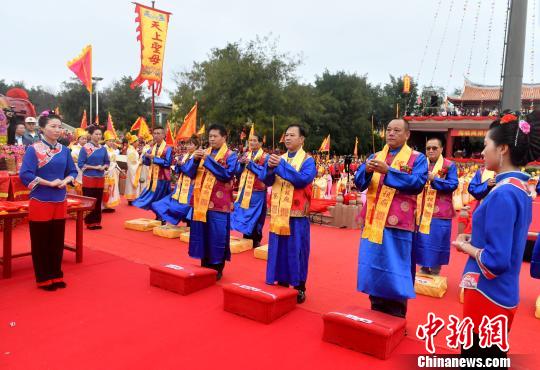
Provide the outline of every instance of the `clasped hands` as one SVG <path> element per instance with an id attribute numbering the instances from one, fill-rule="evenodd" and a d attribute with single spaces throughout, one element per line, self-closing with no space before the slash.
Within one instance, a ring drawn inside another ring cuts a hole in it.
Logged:
<path id="1" fill-rule="evenodd" d="M 384 161 L 379 160 L 375 159 L 371 159 L 366 162 L 366 172 L 370 173 L 377 172 L 383 174 L 389 173 L 388 172 L 389 168 L 388 164 Z"/>
<path id="2" fill-rule="evenodd" d="M 200 148 L 198 148 L 198 149 L 194 151 L 193 156 L 194 159 L 197 160 L 206 159 L 206 158 L 208 155 L 204 149 Z"/>
<path id="3" fill-rule="evenodd" d="M 65 188 L 68 183 L 72 181 L 72 179 L 70 178 L 66 178 L 62 180 L 60 179 L 56 179 L 52 181 L 49 182 L 48 186 L 51 187 L 61 188 Z"/>
<path id="4" fill-rule="evenodd" d="M 268 160 L 268 167 L 273 168 L 277 167 L 281 161 L 282 159 L 279 155 L 275 154 L 271 154 Z"/>

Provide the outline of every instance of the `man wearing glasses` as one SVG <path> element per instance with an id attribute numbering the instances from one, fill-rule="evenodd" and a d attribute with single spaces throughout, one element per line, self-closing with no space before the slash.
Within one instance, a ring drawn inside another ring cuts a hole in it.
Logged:
<path id="1" fill-rule="evenodd" d="M 422 193 L 418 195 L 417 206 L 417 229 L 414 240 L 414 250 L 417 264 L 421 266 L 421 273 L 432 275 L 438 275 L 442 265 L 448 265 L 450 254 L 451 224 L 454 216 L 454 210 L 452 202 L 452 195 L 458 186 L 458 180 L 457 169 L 454 163 L 442 157 L 443 145 L 439 138 L 430 138 L 426 144 L 426 156 L 429 162 L 429 168 L 428 181 Z"/>

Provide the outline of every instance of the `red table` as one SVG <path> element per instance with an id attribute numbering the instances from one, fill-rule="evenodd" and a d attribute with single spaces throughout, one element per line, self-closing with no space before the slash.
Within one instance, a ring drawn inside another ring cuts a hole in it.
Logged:
<path id="1" fill-rule="evenodd" d="M 23 185 L 18 175 L 19 174 L 11 174 L 6 171 L 0 171 L 0 200 L 13 200 L 17 201 L 22 200 L 28 200 L 30 192 L 28 188 Z"/>
<path id="2" fill-rule="evenodd" d="M 31 255 L 31 251 L 12 255 L 12 239 L 13 219 L 28 217 L 28 210 L 18 210 L 18 211 L 0 214 L 0 220 L 3 220 L 4 225 L 3 238 L 3 254 L 0 259 L 0 263 L 2 267 L 2 278 L 11 278 L 11 259 Z M 84 212 L 93 209 L 96 200 L 92 198 L 69 194 L 67 199 L 73 199 L 81 203 L 68 207 L 68 213 L 76 212 L 76 237 L 75 246 L 65 245 L 65 249 L 75 252 L 76 258 L 76 263 L 81 263 L 83 260 L 83 241 L 84 219 Z"/>

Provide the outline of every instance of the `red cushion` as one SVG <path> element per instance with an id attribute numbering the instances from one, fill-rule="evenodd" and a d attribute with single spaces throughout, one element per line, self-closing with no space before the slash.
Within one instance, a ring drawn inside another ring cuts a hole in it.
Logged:
<path id="1" fill-rule="evenodd" d="M 362 308 L 351 308 L 327 313 L 323 315 L 324 329 L 323 340 L 360 352 L 368 354 L 381 359 L 385 359 L 389 358 L 392 352 L 403 338 L 405 334 L 406 320 L 380 312 Z"/>
<path id="2" fill-rule="evenodd" d="M 223 285 L 224 295 L 224 310 L 233 313 L 264 323 L 270 323 L 280 317 L 293 310 L 296 306 L 297 290 L 282 287 L 262 284 L 256 286 L 238 283 Z"/>
<path id="3" fill-rule="evenodd" d="M 187 295 L 210 286 L 216 283 L 216 279 L 217 271 L 192 265 L 185 265 L 165 264 L 165 265 L 150 266 L 150 284 L 154 286 L 184 295 Z"/>

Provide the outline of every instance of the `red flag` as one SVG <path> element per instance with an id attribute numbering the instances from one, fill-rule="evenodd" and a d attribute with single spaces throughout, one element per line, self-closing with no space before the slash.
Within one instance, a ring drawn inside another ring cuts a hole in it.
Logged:
<path id="1" fill-rule="evenodd" d="M 87 117 L 86 110 L 84 110 L 83 115 L 81 122 L 80 127 L 81 128 L 86 130 L 87 128 Z"/>
<path id="2" fill-rule="evenodd" d="M 130 131 L 134 131 L 139 130 L 141 125 L 141 121 L 145 119 L 141 117 L 138 117 L 137 119 L 132 126 L 131 125 Z"/>
<path id="3" fill-rule="evenodd" d="M 166 128 L 166 144 L 172 146 L 174 146 L 175 141 L 174 140 L 173 134 L 171 129 L 169 121 L 167 121 Z"/>
<path id="4" fill-rule="evenodd" d="M 196 133 L 197 112 L 198 106 L 197 101 L 190 111 L 185 117 L 182 125 L 176 134 L 175 141 L 177 141 L 190 138 L 192 135 Z"/>
<path id="5" fill-rule="evenodd" d="M 89 92 L 92 93 L 92 46 L 88 44 L 83 50 L 80 55 L 75 58 L 67 63 L 68 68 L 75 73 L 75 74 L 81 81 L 86 87 Z"/>
<path id="6" fill-rule="evenodd" d="M 322 152 L 329 152 L 330 146 L 330 135 L 328 135 L 323 141 L 321 144 L 319 151 Z"/>
<path id="7" fill-rule="evenodd" d="M 99 116 L 100 115 L 96 115 L 94 123 L 94 125 L 98 126 L 100 125 Z"/>

